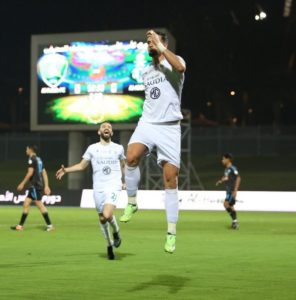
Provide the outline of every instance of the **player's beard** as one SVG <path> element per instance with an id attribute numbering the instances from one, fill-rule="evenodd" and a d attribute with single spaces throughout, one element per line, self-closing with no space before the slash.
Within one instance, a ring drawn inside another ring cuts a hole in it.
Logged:
<path id="1" fill-rule="evenodd" d="M 148 53 L 149 53 L 149 56 L 154 58 L 154 57 L 158 56 L 158 54 L 157 50 L 153 49 L 150 49 Z"/>
<path id="2" fill-rule="evenodd" d="M 111 138 L 111 134 L 110 133 L 104 134 L 106 133 L 102 133 L 101 136 L 102 139 L 106 142 L 110 142 Z"/>

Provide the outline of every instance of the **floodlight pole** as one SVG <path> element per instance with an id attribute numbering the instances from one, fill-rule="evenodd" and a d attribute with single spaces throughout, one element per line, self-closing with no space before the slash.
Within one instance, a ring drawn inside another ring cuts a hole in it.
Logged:
<path id="1" fill-rule="evenodd" d="M 85 136 L 83 132 L 70 131 L 68 135 L 68 166 L 70 166 L 74 164 L 76 164 L 81 161 L 85 145 Z M 84 180 L 85 176 L 84 172 L 76 172 L 72 173 L 68 173 L 68 189 L 71 190 L 78 190 L 83 188 Z"/>
<path id="2" fill-rule="evenodd" d="M 126 155 L 127 150 L 127 146 L 130 138 L 132 134 L 132 131 L 128 130 L 120 130 L 119 134 L 120 144 L 124 147 L 125 153 Z"/>

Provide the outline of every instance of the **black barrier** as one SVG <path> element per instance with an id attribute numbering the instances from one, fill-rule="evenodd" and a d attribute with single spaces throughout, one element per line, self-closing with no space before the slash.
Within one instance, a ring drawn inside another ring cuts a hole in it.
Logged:
<path id="1" fill-rule="evenodd" d="M 52 191 L 52 195 L 48 196 L 44 195 L 41 200 L 46 204 L 44 205 L 57 206 L 80 206 L 81 195 L 82 191 L 75 191 L 64 190 L 60 191 Z M 21 193 L 7 190 L 0 190 L 0 205 L 22 205 L 25 198 L 26 198 L 27 192 L 27 191 Z"/>

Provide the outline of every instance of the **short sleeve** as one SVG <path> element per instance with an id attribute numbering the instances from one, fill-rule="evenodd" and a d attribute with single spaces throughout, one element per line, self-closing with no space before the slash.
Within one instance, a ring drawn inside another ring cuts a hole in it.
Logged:
<path id="1" fill-rule="evenodd" d="M 90 161 L 92 157 L 92 154 L 90 146 L 89 146 L 83 155 L 82 158 L 88 161 Z"/>
<path id="2" fill-rule="evenodd" d="M 125 160 L 126 156 L 125 158 L 124 149 L 122 145 L 120 147 L 119 160 Z"/>
<path id="3" fill-rule="evenodd" d="M 231 170 L 230 168 L 232 174 L 235 176 L 238 176 L 239 174 L 239 173 L 237 169 L 238 168 L 232 167 L 231 166 Z"/>
<path id="4" fill-rule="evenodd" d="M 28 167 L 34 168 L 35 170 L 36 166 L 36 163 L 37 165 L 36 159 L 33 158 L 35 157 L 30 157 L 28 160 L 28 164 L 27 162 Z"/>

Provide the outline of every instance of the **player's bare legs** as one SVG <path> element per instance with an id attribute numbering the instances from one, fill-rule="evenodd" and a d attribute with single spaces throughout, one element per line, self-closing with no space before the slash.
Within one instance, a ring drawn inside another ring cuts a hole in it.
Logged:
<path id="1" fill-rule="evenodd" d="M 24 214 L 28 214 L 30 209 L 30 207 L 32 200 L 31 198 L 27 198 L 24 200 L 23 207 L 23 212 Z"/>
<path id="2" fill-rule="evenodd" d="M 100 225 L 103 235 L 105 238 L 107 242 L 107 251 L 108 259 L 113 260 L 115 257 L 112 247 L 115 246 L 116 248 L 120 246 L 121 242 L 121 239 L 119 233 L 119 227 L 113 214 L 115 207 L 114 205 L 106 203 L 103 209 L 103 213 L 99 213 L 99 217 Z M 113 232 L 114 243 L 112 240 L 109 229 L 109 223 L 111 227 Z"/>
<path id="3" fill-rule="evenodd" d="M 46 230 L 47 231 L 52 231 L 54 229 L 50 219 L 48 213 L 47 209 L 41 200 L 36 200 L 35 203 L 38 208 L 40 211 L 47 225 Z"/>
<path id="4" fill-rule="evenodd" d="M 140 143 L 129 144 L 127 151 L 125 174 L 126 187 L 128 198 L 128 204 L 124 211 L 124 213 L 119 220 L 122 222 L 128 222 L 131 218 L 134 213 L 138 210 L 136 197 L 137 197 L 138 186 L 140 179 L 140 175 L 139 164 L 141 159 L 147 151 L 147 147 Z"/>
<path id="5" fill-rule="evenodd" d="M 11 229 L 19 230 L 23 230 L 23 226 L 29 213 L 30 207 L 33 200 L 30 198 L 26 198 L 24 201 L 23 206 L 23 210 L 21 218 L 19 224 L 15 226 L 12 226 Z M 47 210 L 41 200 L 36 200 L 35 203 L 36 205 L 39 209 L 47 225 L 46 231 L 50 231 L 53 230 L 53 227 L 49 218 Z"/>
<path id="6" fill-rule="evenodd" d="M 239 227 L 239 223 L 238 223 L 236 210 L 234 208 L 233 204 L 232 204 L 228 201 L 225 200 L 224 203 L 224 207 L 226 211 L 227 211 L 230 216 L 232 220 L 232 225 L 230 226 L 234 229 L 238 229 Z"/>
<path id="7" fill-rule="evenodd" d="M 36 205 L 42 214 L 47 213 L 47 209 L 46 208 L 42 202 L 43 201 L 36 201 Z"/>
<path id="8" fill-rule="evenodd" d="M 21 231 L 23 230 L 23 226 L 29 213 L 30 207 L 30 203 L 31 205 L 32 199 L 30 198 L 26 198 L 24 201 L 23 206 L 23 210 L 21 218 L 19 224 L 14 226 L 11 226 L 11 229 Z"/>
<path id="9" fill-rule="evenodd" d="M 106 203 L 104 206 L 103 215 L 106 221 L 107 220 L 110 225 L 112 229 L 113 237 L 114 240 L 113 245 L 117 248 L 120 246 L 121 242 L 119 231 L 120 230 L 116 220 L 116 218 L 113 213 L 115 208 L 115 206 L 111 204 Z"/>

